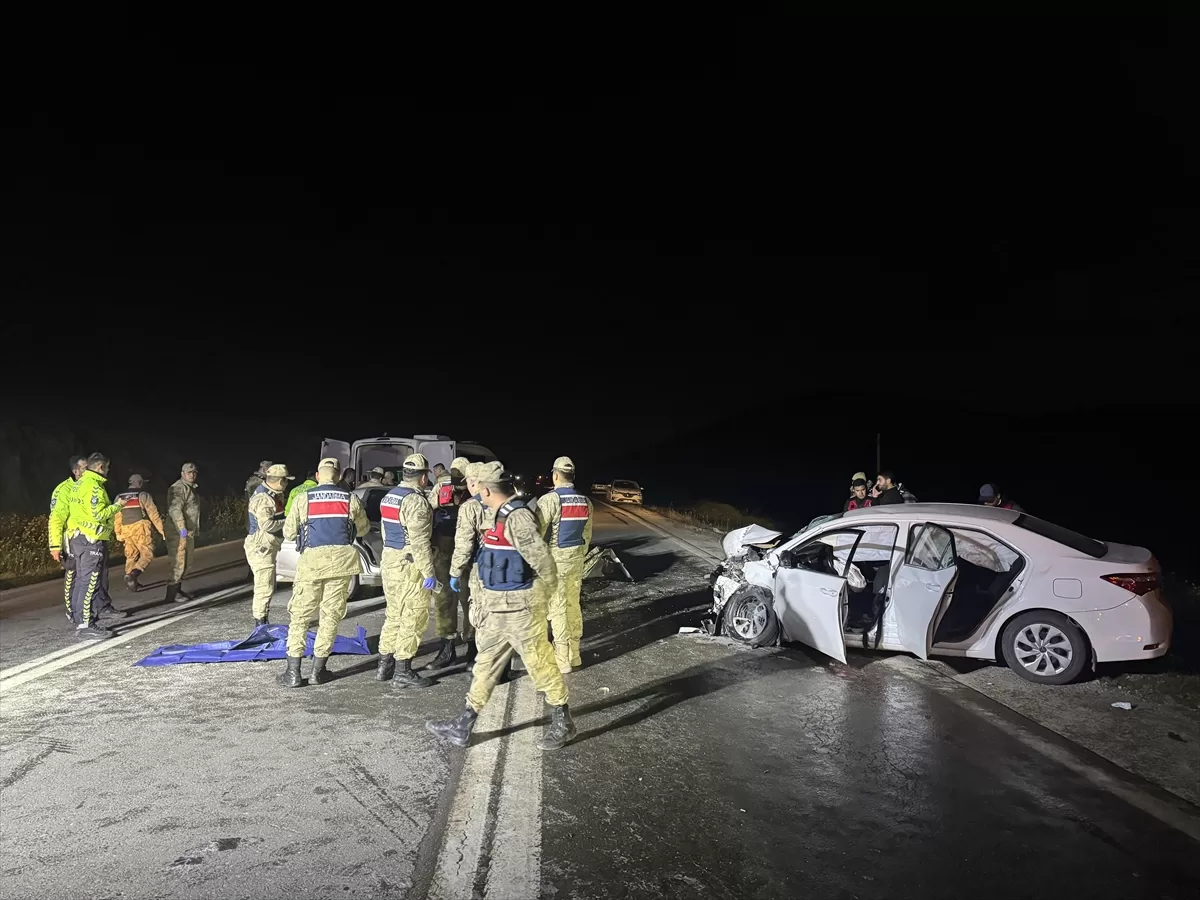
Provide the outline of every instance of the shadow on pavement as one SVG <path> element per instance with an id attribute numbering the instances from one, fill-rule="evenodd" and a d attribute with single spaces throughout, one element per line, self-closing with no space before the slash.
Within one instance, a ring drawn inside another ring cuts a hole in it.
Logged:
<path id="1" fill-rule="evenodd" d="M 142 585 L 142 589 L 132 596 L 142 601 L 142 595 L 153 590 L 156 594 L 155 600 L 146 598 L 143 602 L 131 603 L 125 600 L 120 609 L 136 614 L 159 607 L 166 606 L 165 582 L 149 585 Z M 214 593 L 247 583 L 243 573 L 230 572 L 228 576 L 210 585 L 206 585 L 202 594 L 197 590 L 193 592 L 197 599 L 202 600 L 205 595 Z M 244 562 L 241 567 L 246 568 Z M 185 590 L 187 588 L 185 576 Z M 200 573 L 206 575 L 213 573 Z M 176 606 L 172 602 L 171 607 Z"/>

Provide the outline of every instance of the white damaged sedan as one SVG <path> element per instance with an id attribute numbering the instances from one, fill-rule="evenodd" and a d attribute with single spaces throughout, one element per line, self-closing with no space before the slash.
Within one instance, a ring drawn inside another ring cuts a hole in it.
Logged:
<path id="1" fill-rule="evenodd" d="M 729 533 L 724 540 L 726 558 L 713 575 L 713 630 L 757 647 L 785 640 L 806 644 L 844 663 L 847 645 L 912 653 L 924 660 L 935 655 L 1002 660 L 1019 675 L 1035 683 L 1059 685 L 1073 681 L 1096 663 L 1162 657 L 1170 648 L 1173 615 L 1161 594 L 1161 568 L 1152 553 L 1144 548 L 1095 540 L 1018 511 L 959 504 L 908 503 L 866 508 L 820 519 L 790 538 L 756 525 Z"/>

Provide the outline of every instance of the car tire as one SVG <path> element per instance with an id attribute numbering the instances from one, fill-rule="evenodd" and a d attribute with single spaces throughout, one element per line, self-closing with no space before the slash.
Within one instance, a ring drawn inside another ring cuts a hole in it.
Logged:
<path id="1" fill-rule="evenodd" d="M 1005 662 L 1017 675 L 1033 683 L 1051 685 L 1064 685 L 1076 680 L 1083 672 L 1090 658 L 1090 647 L 1086 636 L 1082 630 L 1061 613 L 1035 610 L 1019 614 L 1007 624 L 1001 634 L 1001 652 Z"/>
<path id="2" fill-rule="evenodd" d="M 358 598 L 361 590 L 361 576 L 357 574 L 351 577 L 347 597 L 347 602 L 351 602 Z"/>
<path id="3" fill-rule="evenodd" d="M 728 601 L 722 616 L 722 630 L 724 635 L 752 647 L 770 646 L 776 644 L 779 634 L 779 621 L 774 611 L 770 594 L 762 587 L 748 585 L 738 589 Z"/>

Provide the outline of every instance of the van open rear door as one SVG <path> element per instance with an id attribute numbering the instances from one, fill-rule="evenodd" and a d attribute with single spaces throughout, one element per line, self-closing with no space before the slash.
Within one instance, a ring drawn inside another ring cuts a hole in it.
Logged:
<path id="1" fill-rule="evenodd" d="M 348 442 L 327 438 L 323 438 L 319 459 L 333 457 L 338 459 L 340 465 L 339 474 L 350 466 L 351 446 Z"/>
<path id="2" fill-rule="evenodd" d="M 438 463 L 443 464 L 448 472 L 455 455 L 455 441 L 443 436 L 432 436 L 416 435 L 414 441 L 417 446 L 416 450 L 425 456 L 431 470 Z"/>

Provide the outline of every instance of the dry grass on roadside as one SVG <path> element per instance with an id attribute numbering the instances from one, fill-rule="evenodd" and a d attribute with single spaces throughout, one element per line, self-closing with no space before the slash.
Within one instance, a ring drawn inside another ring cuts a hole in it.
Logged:
<path id="1" fill-rule="evenodd" d="M 671 506 L 663 507 L 651 506 L 647 508 L 665 517 L 693 527 L 724 533 L 737 528 L 752 524 L 758 524 L 764 527 L 774 529 L 775 525 L 769 517 L 756 515 L 728 504 L 715 501 L 701 501 L 697 503 L 681 507 Z"/>
<path id="2" fill-rule="evenodd" d="M 0 588 L 11 588 L 57 576 L 62 570 L 48 554 L 48 514 L 32 516 L 6 513 L 0 516 Z M 240 537 L 245 533 L 246 504 L 243 495 L 224 495 L 215 497 L 201 497 L 201 525 L 199 545 L 204 546 Z M 123 560 L 123 546 L 114 540 L 110 547 L 112 560 Z M 165 550 L 162 540 L 156 537 L 156 552 L 161 555 Z M 165 511 L 164 498 L 155 497 L 161 511 Z"/>

